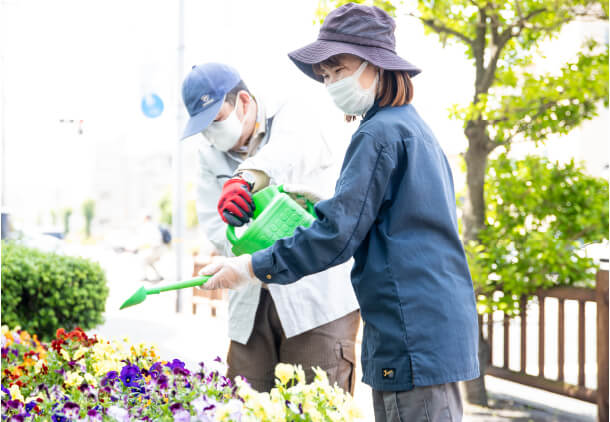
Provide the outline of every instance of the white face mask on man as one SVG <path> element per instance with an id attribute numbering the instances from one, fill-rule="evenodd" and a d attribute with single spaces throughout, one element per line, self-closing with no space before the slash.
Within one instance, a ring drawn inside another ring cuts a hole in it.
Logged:
<path id="1" fill-rule="evenodd" d="M 226 119 L 212 122 L 206 129 L 202 131 L 203 135 L 207 138 L 211 145 L 222 152 L 226 152 L 233 148 L 238 143 L 243 131 L 243 124 L 238 118 L 236 113 L 239 97 L 236 100 L 235 107 Z"/>
<path id="2" fill-rule="evenodd" d="M 337 106 L 345 113 L 349 115 L 362 115 L 368 111 L 374 103 L 379 77 L 377 73 L 375 80 L 368 89 L 362 88 L 359 82 L 360 77 L 364 71 L 368 63 L 367 61 L 363 61 L 359 68 L 355 73 L 336 82 L 327 85 L 327 89 L 331 97 Z"/>

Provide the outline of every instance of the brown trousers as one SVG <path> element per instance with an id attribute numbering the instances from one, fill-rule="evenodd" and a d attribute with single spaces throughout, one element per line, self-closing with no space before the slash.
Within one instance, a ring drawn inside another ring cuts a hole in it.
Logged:
<path id="1" fill-rule="evenodd" d="M 360 318 L 359 310 L 352 312 L 336 320 L 291 338 L 286 338 L 269 290 L 261 289 L 261 295 L 251 336 L 246 346 L 231 340 L 227 358 L 228 368 L 227 376 L 232 379 L 238 375 L 244 376 L 255 390 L 262 392 L 268 392 L 275 386 L 274 370 L 278 363 L 300 364 L 304 368 L 308 384 L 315 377 L 311 367 L 319 367 L 326 371 L 331 385 L 336 382 L 339 387 L 353 395 L 355 380 L 355 341 L 359 326 Z"/>

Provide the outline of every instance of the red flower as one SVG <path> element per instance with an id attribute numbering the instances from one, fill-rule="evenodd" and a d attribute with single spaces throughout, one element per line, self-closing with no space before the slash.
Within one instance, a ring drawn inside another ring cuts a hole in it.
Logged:
<path id="1" fill-rule="evenodd" d="M 59 328 L 56 333 L 56 337 L 59 339 L 60 339 L 65 336 L 65 332 L 64 328 Z"/>
<path id="2" fill-rule="evenodd" d="M 62 345 L 64 342 L 64 340 L 63 339 L 59 339 L 57 340 L 53 340 L 51 343 L 51 348 L 57 352 L 59 353 L 62 347 Z"/>

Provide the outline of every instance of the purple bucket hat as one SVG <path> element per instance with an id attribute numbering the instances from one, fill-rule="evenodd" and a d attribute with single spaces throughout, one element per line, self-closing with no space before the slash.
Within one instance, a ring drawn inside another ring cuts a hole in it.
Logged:
<path id="1" fill-rule="evenodd" d="M 387 70 L 405 71 L 412 77 L 422 71 L 417 67 L 398 56 L 395 51 L 395 42 L 394 31 L 396 26 L 392 17 L 377 7 L 370 7 L 352 3 L 348 3 L 330 12 L 323 23 L 316 41 L 302 48 L 287 54 L 305 74 L 322 83 L 323 78 L 313 72 L 312 65 L 323 61 L 334 55 L 347 53 L 355 55 L 382 69 Z"/>

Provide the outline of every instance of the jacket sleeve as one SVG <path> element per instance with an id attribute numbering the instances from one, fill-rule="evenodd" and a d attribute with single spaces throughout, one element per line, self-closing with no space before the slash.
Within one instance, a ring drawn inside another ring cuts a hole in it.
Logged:
<path id="1" fill-rule="evenodd" d="M 217 177 L 208 168 L 201 152 L 198 152 L 198 172 L 197 185 L 196 206 L 199 225 L 209 240 L 219 253 L 226 255 L 228 248 L 226 237 L 226 225 L 219 216 L 217 209 L 218 200 L 221 194 L 221 185 Z"/>
<path id="2" fill-rule="evenodd" d="M 340 177 L 337 183 L 335 194 L 331 199 L 320 202 L 315 206 L 318 218 L 309 228 L 298 228 L 293 237 L 279 240 L 271 247 L 253 254 L 253 269 L 257 278 L 268 283 L 288 284 L 296 281 L 306 275 L 316 273 L 347 261 L 365 238 L 376 219 L 379 210 L 383 203 L 394 167 L 393 154 L 369 135 L 364 133 L 358 133 L 354 137 L 347 151 Z"/>

